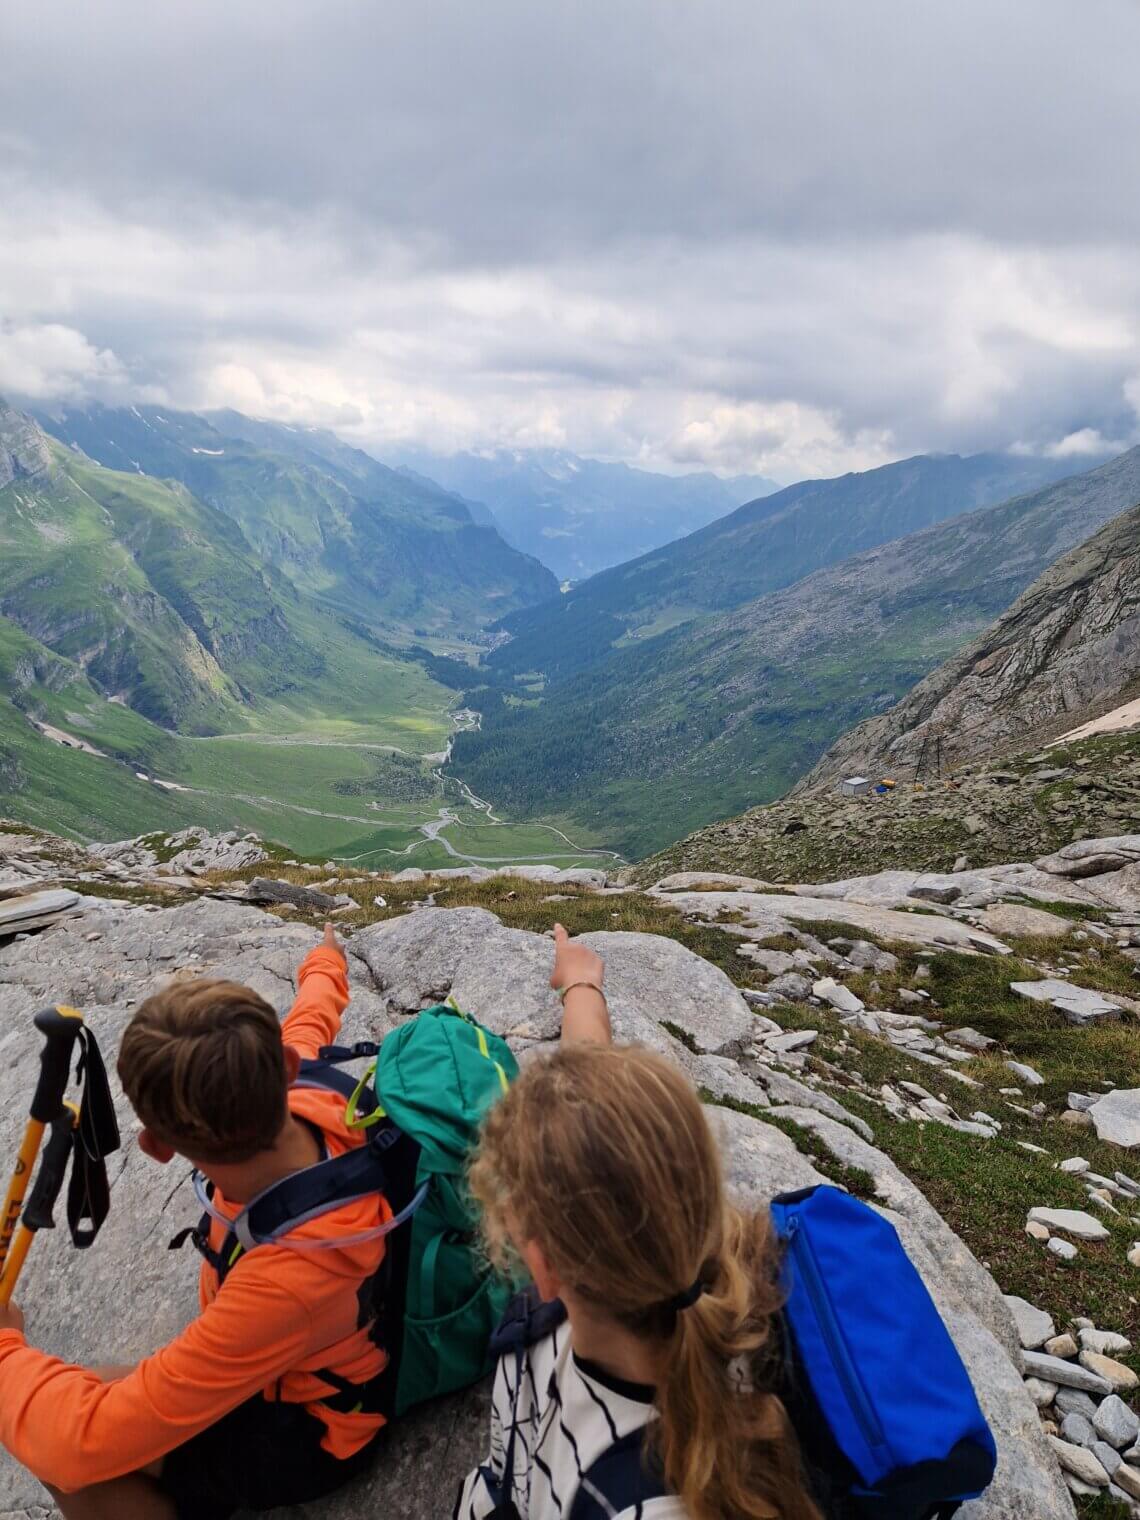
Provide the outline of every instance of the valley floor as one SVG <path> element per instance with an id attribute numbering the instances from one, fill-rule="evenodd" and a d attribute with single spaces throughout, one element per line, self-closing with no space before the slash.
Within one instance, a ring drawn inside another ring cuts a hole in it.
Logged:
<path id="1" fill-rule="evenodd" d="M 335 857 L 377 869 L 474 864 L 548 863 L 565 867 L 619 862 L 618 854 L 572 836 L 554 823 L 513 822 L 497 815 L 494 805 L 433 765 L 445 752 L 429 753 L 447 737 L 447 715 L 375 723 L 339 722 L 317 714 L 306 727 L 290 732 L 249 732 L 198 738 L 170 735 L 163 740 L 161 763 L 148 770 L 112 757 L 90 742 L 75 712 L 60 717 L 72 726 L 36 725 L 37 753 L 57 760 L 62 784 L 82 768 L 84 787 L 103 809 L 100 830 L 74 829 L 86 841 L 137 832 L 141 828 L 194 824 L 217 830 L 250 829 L 301 856 Z M 33 792 L 4 795 L 2 809 L 48 831 L 70 831 L 67 809 Z M 101 788 L 111 778 L 144 784 L 152 810 L 107 805 Z M 456 728 L 466 726 L 467 715 L 459 714 Z"/>

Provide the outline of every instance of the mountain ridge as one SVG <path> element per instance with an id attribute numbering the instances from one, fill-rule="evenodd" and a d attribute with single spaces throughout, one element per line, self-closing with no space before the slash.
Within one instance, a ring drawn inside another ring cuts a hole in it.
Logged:
<path id="1" fill-rule="evenodd" d="M 518 647 L 506 644 L 494 652 L 493 664 L 514 672 L 537 665 L 550 673 L 549 659 L 560 674 L 588 666 L 600 650 L 711 614 L 722 613 L 795 583 L 814 571 L 946 519 L 1008 499 L 1017 491 L 1071 473 L 1064 464 L 1003 455 L 921 455 L 869 470 L 823 480 L 805 480 L 742 506 L 685 537 L 599 574 L 569 592 L 560 603 L 543 603 L 505 616 L 500 625 Z"/>
<path id="2" fill-rule="evenodd" d="M 507 610 L 555 595 L 558 583 L 544 566 L 508 546 L 493 526 L 475 522 L 463 502 L 429 482 L 414 482 L 322 430 L 299 430 L 227 412 L 206 416 L 154 407 L 108 408 L 94 405 L 84 408 L 39 408 L 39 421 L 60 441 L 105 466 L 178 481 L 200 499 L 233 519 L 259 556 L 289 578 L 300 590 L 395 636 L 457 635 L 468 637 Z"/>
<path id="3" fill-rule="evenodd" d="M 989 623 L 1054 559 L 1140 498 L 1139 448 L 1091 471 L 873 547 L 728 611 L 613 647 L 614 620 L 564 614 L 560 642 L 507 644 L 490 655 L 486 692 L 467 698 L 484 711 L 482 731 L 456 740 L 455 769 L 478 791 L 494 773 L 499 798 L 532 816 L 566 817 L 634 857 L 654 852 L 700 825 L 781 795 L 814 765 L 829 744 L 864 718 L 886 708 Z"/>

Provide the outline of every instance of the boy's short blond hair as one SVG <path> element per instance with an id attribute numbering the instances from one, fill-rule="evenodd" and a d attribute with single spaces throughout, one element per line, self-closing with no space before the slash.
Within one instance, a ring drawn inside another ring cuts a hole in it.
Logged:
<path id="1" fill-rule="evenodd" d="M 118 1075 L 136 1115 L 156 1138 L 192 1161 L 206 1163 L 241 1163 L 274 1145 L 286 1121 L 288 1085 L 280 1024 L 273 1008 L 252 989 L 227 980 L 198 980 L 174 984 L 142 1002 L 123 1034 L 118 1057 Z"/>

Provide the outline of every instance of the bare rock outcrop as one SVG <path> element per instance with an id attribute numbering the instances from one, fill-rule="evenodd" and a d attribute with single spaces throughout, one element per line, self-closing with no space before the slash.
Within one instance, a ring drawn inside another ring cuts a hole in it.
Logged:
<path id="1" fill-rule="evenodd" d="M 899 1229 L 972 1372 L 999 1443 L 1000 1473 L 989 1495 L 962 1511 L 966 1520 L 1071 1520 L 1073 1509 L 1021 1378 L 1017 1335 L 1010 1313 L 991 1277 L 896 1166 L 839 1118 L 820 1111 L 808 1089 L 776 1073 L 767 1092 L 736 1059 L 757 1021 L 723 973 L 673 941 L 637 934 L 599 934 L 588 937 L 605 955 L 618 1037 L 642 1039 L 668 1052 L 702 1081 L 702 1062 L 735 1069 L 741 1091 L 814 1133 L 827 1154 L 874 1177 L 878 1202 Z M 0 1039 L 0 1144 L 13 1145 L 38 1056 L 29 1016 L 43 1001 L 68 1000 L 82 1004 L 110 1053 L 135 1003 L 171 976 L 221 975 L 249 982 L 283 1010 L 293 995 L 295 968 L 313 933 L 244 905 L 205 899 L 163 910 L 86 898 L 77 915 L 33 938 L 0 947 L 0 984 L 6 1015 Z M 124 1149 L 114 1158 L 112 1217 L 83 1265 L 81 1294 L 77 1261 L 62 1233 L 38 1242 L 21 1292 L 34 1341 L 67 1358 L 92 1361 L 141 1357 L 180 1327 L 193 1307 L 196 1260 L 164 1249 L 170 1235 L 197 1212 L 187 1178 L 149 1163 L 130 1144 L 134 1122 L 123 1107 Z M 354 994 L 344 1029 L 348 1038 L 378 1037 L 415 1009 L 449 993 L 501 1030 L 523 1054 L 556 1036 L 559 1006 L 547 983 L 550 946 L 542 936 L 507 928 L 483 909 L 423 910 L 360 931 L 349 943 Z M 371 1476 L 327 1505 L 293 1512 L 297 1519 L 356 1520 L 379 1513 L 397 1520 L 428 1520 L 448 1511 L 456 1480 L 480 1456 L 485 1438 L 485 1394 L 477 1390 L 415 1414 L 398 1426 Z M 758 1118 L 724 1110 L 717 1113 L 732 1187 L 757 1204 L 779 1190 L 818 1181 L 820 1175 L 787 1134 Z M 47 1513 L 39 1485 L 7 1460 L 0 1462 L 0 1518 Z"/>

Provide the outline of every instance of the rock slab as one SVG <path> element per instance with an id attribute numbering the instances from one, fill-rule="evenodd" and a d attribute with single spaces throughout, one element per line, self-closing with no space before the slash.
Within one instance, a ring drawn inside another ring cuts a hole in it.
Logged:
<path id="1" fill-rule="evenodd" d="M 0 947 L 0 993 L 7 1013 L 0 1036 L 0 1150 L 11 1151 L 38 1056 L 29 1016 L 44 1000 L 64 999 L 82 1005 L 110 1056 L 133 1005 L 173 976 L 220 975 L 251 984 L 281 1010 L 293 999 L 295 966 L 314 941 L 313 932 L 246 905 L 206 898 L 161 911 L 85 898 L 79 913 L 30 941 Z M 878 1204 L 899 1231 L 969 1369 L 1000 1448 L 998 1475 L 987 1496 L 962 1508 L 960 1520 L 1072 1520 L 1073 1508 L 1022 1380 L 1017 1331 L 993 1280 L 900 1170 L 847 1124 L 808 1106 L 810 1091 L 781 1075 L 785 1105 L 775 1112 L 816 1135 L 822 1153 L 871 1174 Z M 30 1337 L 55 1355 L 88 1362 L 139 1359 L 180 1329 L 195 1304 L 196 1260 L 161 1248 L 169 1234 L 200 1212 L 187 1182 L 150 1163 L 129 1143 L 134 1124 L 115 1086 L 126 1143 L 112 1168 L 113 1211 L 95 1247 L 83 1258 L 84 1294 L 74 1293 L 76 1260 L 62 1230 L 37 1243 L 23 1285 Z M 409 1012 L 450 992 L 508 1038 L 523 1057 L 558 1033 L 559 1006 L 548 985 L 551 945 L 544 937 L 506 928 L 482 909 L 421 910 L 357 934 L 348 944 L 353 997 L 343 1031 L 345 1040 L 381 1037 Z M 617 1037 L 644 1040 L 669 1053 L 700 1081 L 698 1063 L 716 1055 L 720 1071 L 751 1043 L 755 1017 L 723 974 L 673 941 L 638 935 L 600 934 L 587 939 L 606 955 Z M 449 1509 L 455 1482 L 488 1448 L 485 1396 L 477 1390 L 401 1420 L 373 1473 L 329 1503 L 290 1511 L 292 1520 L 434 1520 Z M 730 1185 L 741 1199 L 760 1205 L 777 1192 L 824 1180 L 787 1134 L 762 1119 L 725 1109 L 716 1112 Z M 0 1459 L 0 1517 L 48 1512 L 38 1483 Z M 1054 1385 L 1076 1378 L 1099 1395 L 1110 1391 L 1105 1381 L 1076 1364 L 1061 1363 L 1066 1376 L 1043 1376 Z"/>
<path id="2" fill-rule="evenodd" d="M 1098 1138 L 1127 1149 L 1140 1148 L 1140 1088 L 1128 1089 L 1116 1089 L 1092 1104 L 1089 1110 Z"/>

